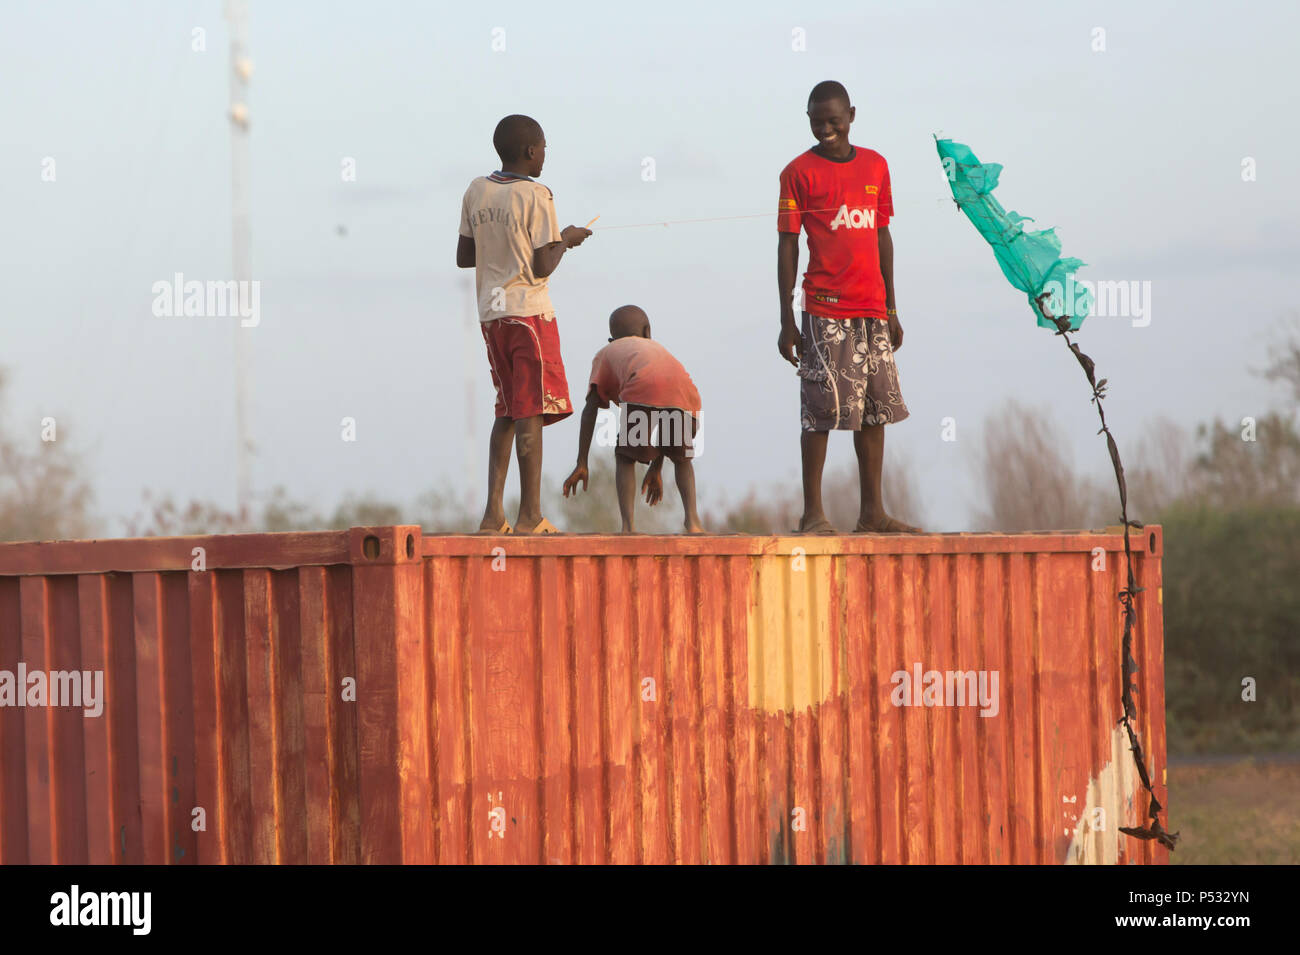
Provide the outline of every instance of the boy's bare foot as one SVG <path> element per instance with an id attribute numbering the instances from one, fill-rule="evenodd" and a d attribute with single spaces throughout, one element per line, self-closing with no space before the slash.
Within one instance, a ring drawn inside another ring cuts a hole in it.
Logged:
<path id="1" fill-rule="evenodd" d="M 818 515 L 811 517 L 803 516 L 795 533 L 800 534 L 829 535 L 835 535 L 839 533 L 824 515 Z"/>
<path id="2" fill-rule="evenodd" d="M 859 521 L 854 529 L 854 533 L 903 533 L 918 534 L 923 532 L 921 528 L 910 525 L 887 515 L 882 516 L 866 523 Z"/>
<path id="3" fill-rule="evenodd" d="M 685 525 L 685 533 L 693 535 L 704 535 L 708 533 L 706 529 L 698 522 L 691 523 L 687 522 Z"/>

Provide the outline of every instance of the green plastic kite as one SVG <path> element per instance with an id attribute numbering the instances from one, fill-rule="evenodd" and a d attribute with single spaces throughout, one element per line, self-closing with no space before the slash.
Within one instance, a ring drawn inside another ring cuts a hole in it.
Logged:
<path id="1" fill-rule="evenodd" d="M 1108 426 L 1102 405 L 1108 380 L 1096 380 L 1094 361 L 1069 339 L 1069 334 L 1079 329 L 1092 304 L 1091 291 L 1074 283 L 1074 270 L 1086 264 L 1075 258 L 1060 258 L 1061 245 L 1053 230 L 1026 231 L 1021 223 L 1033 220 L 1005 210 L 992 194 L 1003 166 L 996 164 L 982 164 L 967 145 L 936 137 L 936 144 L 956 203 L 992 247 L 1005 277 L 1028 296 L 1039 326 L 1054 329 L 1065 341 L 1083 369 L 1092 390 L 1092 402 L 1096 404 L 1117 480 L 1125 552 L 1126 586 L 1118 593 L 1124 616 L 1121 656 L 1123 714 L 1119 721 L 1126 731 L 1139 777 L 1149 796 L 1147 826 L 1119 826 L 1117 830 L 1135 838 L 1158 841 L 1172 851 L 1179 835 L 1168 831 L 1158 817 L 1164 808 L 1155 795 L 1142 746 L 1134 728 L 1137 721 L 1135 675 L 1138 667 L 1130 651 L 1137 619 L 1135 601 L 1144 588 L 1138 587 L 1133 568 L 1129 527 L 1142 528 L 1142 523 L 1128 519 L 1126 482 L 1118 448 Z"/>
<path id="2" fill-rule="evenodd" d="M 948 139 L 935 140 L 956 203 L 992 247 L 1002 271 L 1011 284 L 1026 293 L 1038 317 L 1038 326 L 1057 329 L 1059 325 L 1044 314 L 1041 301 L 1053 316 L 1069 318 L 1071 331 L 1077 331 L 1091 309 L 1092 297 L 1088 288 L 1074 284 L 1074 272 L 1087 264 L 1076 258 L 1060 258 L 1061 246 L 1054 230 L 1026 231 L 1022 223 L 1035 221 L 1013 211 L 1007 212 L 992 194 L 997 185 L 1002 166 L 996 163 L 982 164 L 968 146 Z"/>

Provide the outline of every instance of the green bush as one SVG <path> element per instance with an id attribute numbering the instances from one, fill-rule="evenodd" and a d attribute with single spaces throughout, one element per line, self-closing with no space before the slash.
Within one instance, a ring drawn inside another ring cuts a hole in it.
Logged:
<path id="1" fill-rule="evenodd" d="M 1300 507 L 1251 505 L 1227 510 L 1184 501 L 1173 505 L 1159 518 L 1165 529 L 1163 577 L 1168 737 L 1170 754 L 1251 753 L 1300 749 L 1300 550 Z M 1256 702 L 1242 701 L 1242 680 L 1250 676 L 1256 681 Z"/>

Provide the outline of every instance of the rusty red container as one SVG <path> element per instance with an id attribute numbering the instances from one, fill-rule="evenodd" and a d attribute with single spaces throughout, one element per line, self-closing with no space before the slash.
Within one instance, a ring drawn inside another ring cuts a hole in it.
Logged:
<path id="1" fill-rule="evenodd" d="M 1117 832 L 1141 823 L 1146 801 L 1120 725 L 1122 534 L 1101 531 L 812 538 L 793 537 L 425 536 L 414 526 L 332 532 L 0 545 L 0 674 L 102 672 L 101 714 L 71 705 L 0 705 L 0 863 L 472 863 L 998 863 L 1167 862 L 1167 850 Z M 1140 597 L 1136 641 L 1139 725 L 1158 799 L 1166 803 L 1160 527 L 1133 533 Z"/>

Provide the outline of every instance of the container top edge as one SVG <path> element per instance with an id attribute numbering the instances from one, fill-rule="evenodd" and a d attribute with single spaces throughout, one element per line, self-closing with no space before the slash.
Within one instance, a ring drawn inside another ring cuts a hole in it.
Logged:
<path id="1" fill-rule="evenodd" d="M 1124 553 L 1122 528 L 1004 533 L 974 532 L 816 536 L 788 535 L 643 535 L 563 534 L 540 536 L 456 534 L 427 535 L 411 524 L 385 527 L 308 532 L 0 543 L 0 577 L 120 572 L 124 573 L 232 569 L 285 569 L 302 566 L 410 563 L 423 558 L 493 556 L 583 557 L 643 556 L 678 557 L 793 555 L 953 555 L 1103 552 Z M 368 560 L 356 542 L 369 536 L 407 540 L 407 550 L 377 561 Z M 1133 553 L 1161 555 L 1161 525 L 1148 525 L 1129 534 Z"/>

